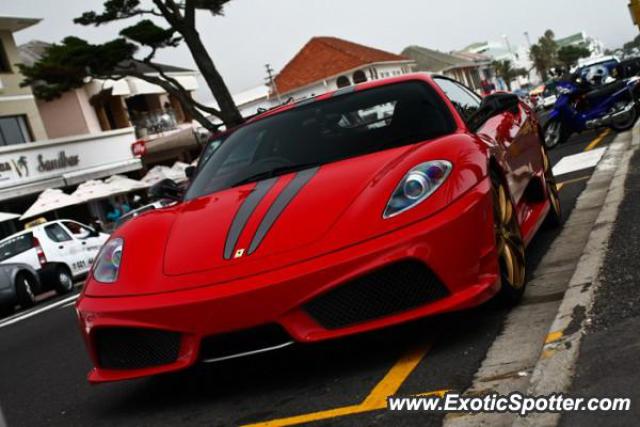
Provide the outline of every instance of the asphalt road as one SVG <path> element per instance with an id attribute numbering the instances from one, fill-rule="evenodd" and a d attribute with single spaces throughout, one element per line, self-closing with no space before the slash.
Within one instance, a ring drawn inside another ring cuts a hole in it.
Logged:
<path id="1" fill-rule="evenodd" d="M 210 426 L 243 425 L 279 419 L 274 425 L 294 424 L 355 426 L 395 425 L 440 425 L 443 416 L 420 413 L 393 413 L 383 410 L 387 394 L 410 395 L 446 390 L 464 390 L 469 386 L 489 347 L 501 329 L 507 312 L 491 303 L 470 311 L 432 318 L 384 331 L 322 344 L 291 347 L 281 351 L 212 365 L 201 365 L 183 372 L 151 378 L 90 387 L 85 378 L 90 366 L 78 328 L 71 300 L 54 297 L 39 304 L 36 308 L 0 322 L 0 405 L 9 426 L 72 425 L 206 425 Z M 577 136 L 550 153 L 554 164 L 562 158 L 594 147 L 607 145 L 615 135 L 592 132 Z M 587 169 L 567 175 L 560 194 L 565 216 L 571 211 L 592 170 Z M 528 271 L 535 273 L 536 266 L 560 230 L 543 230 L 532 243 L 527 253 Z"/>

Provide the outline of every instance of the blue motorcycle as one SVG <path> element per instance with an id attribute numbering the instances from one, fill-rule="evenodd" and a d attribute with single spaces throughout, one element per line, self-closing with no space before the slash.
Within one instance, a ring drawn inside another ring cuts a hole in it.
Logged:
<path id="1" fill-rule="evenodd" d="M 574 133 L 579 133 L 586 130 L 607 127 L 619 132 L 631 129 L 634 125 L 639 116 L 640 78 L 634 77 L 626 80 L 621 80 L 595 87 L 582 82 L 582 78 L 578 78 L 573 81 L 559 82 L 557 88 L 559 97 L 548 117 L 544 129 L 544 139 L 546 147 L 550 149 L 565 141 Z"/>

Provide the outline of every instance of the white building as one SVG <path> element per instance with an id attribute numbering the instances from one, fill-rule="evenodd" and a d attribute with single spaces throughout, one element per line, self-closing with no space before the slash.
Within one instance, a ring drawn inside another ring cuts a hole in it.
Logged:
<path id="1" fill-rule="evenodd" d="M 556 39 L 556 42 L 559 48 L 570 46 L 584 47 L 588 49 L 591 53 L 591 58 L 599 57 L 604 55 L 605 49 L 603 42 L 593 37 L 589 36 L 584 32 L 580 32 L 560 39 Z"/>
<path id="2" fill-rule="evenodd" d="M 234 95 L 234 99 L 243 116 L 247 117 L 257 113 L 259 109 L 268 109 L 290 99 L 297 101 L 358 83 L 406 74 L 412 72 L 415 62 L 411 59 L 399 55 L 332 37 L 314 37 L 289 61 L 275 78 L 273 87 L 262 85 Z"/>

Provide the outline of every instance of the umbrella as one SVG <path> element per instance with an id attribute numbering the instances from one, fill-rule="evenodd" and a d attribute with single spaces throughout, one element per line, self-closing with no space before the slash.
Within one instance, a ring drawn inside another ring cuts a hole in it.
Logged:
<path id="1" fill-rule="evenodd" d="M 148 187 L 145 183 L 127 177 L 122 175 L 114 175 L 106 179 L 105 178 L 105 183 L 112 185 L 120 189 L 120 193 L 125 193 L 133 191 L 140 190 L 144 189 Z"/>
<path id="2" fill-rule="evenodd" d="M 152 168 L 140 181 L 145 184 L 146 187 L 149 187 L 165 179 L 169 179 L 176 180 L 176 173 L 170 168 L 166 166 L 161 165 L 157 165 Z"/>
<path id="3" fill-rule="evenodd" d="M 83 200 L 77 197 L 65 193 L 59 189 L 48 189 L 41 193 L 36 201 L 20 218 L 21 220 L 39 215 L 48 212 L 65 207 L 83 203 Z"/>
<path id="4" fill-rule="evenodd" d="M 20 215 L 11 213 L 1 212 L 0 213 L 0 223 L 14 219 L 20 217 Z"/>
<path id="5" fill-rule="evenodd" d="M 179 182 L 187 181 L 186 170 L 190 165 L 186 163 L 180 161 L 176 161 L 172 167 L 171 169 L 171 173 L 175 176 L 174 181 Z"/>
<path id="6" fill-rule="evenodd" d="M 101 199 L 117 194 L 121 194 L 123 192 L 118 186 L 98 180 L 89 180 L 80 185 L 72 195 L 73 196 L 78 198 L 83 201 L 87 201 Z"/>

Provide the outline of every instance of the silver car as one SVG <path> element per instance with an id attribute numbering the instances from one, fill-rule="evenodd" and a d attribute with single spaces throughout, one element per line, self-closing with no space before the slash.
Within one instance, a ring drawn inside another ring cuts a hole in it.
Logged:
<path id="1" fill-rule="evenodd" d="M 30 266 L 26 264 L 14 263 L 0 264 L 0 316 L 11 314 L 15 306 L 19 305 L 23 308 L 27 308 L 36 304 L 36 295 L 44 291 L 38 273 Z"/>

